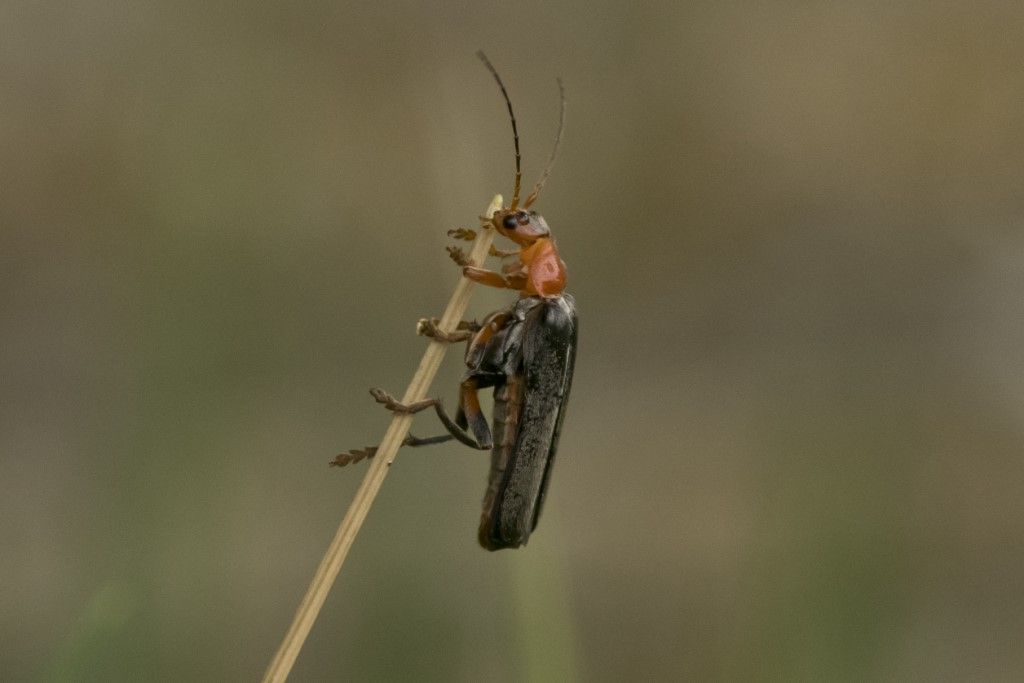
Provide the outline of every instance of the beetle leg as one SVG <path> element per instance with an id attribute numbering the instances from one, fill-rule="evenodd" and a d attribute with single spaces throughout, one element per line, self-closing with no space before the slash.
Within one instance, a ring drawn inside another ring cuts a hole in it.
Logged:
<path id="1" fill-rule="evenodd" d="M 480 325 L 473 321 L 460 321 L 456 327 L 456 330 L 450 333 L 445 333 L 438 329 L 439 319 L 435 318 L 422 318 L 417 323 L 417 334 L 431 338 L 440 341 L 450 343 L 455 343 L 467 340 L 471 337 L 480 329 Z"/>
<path id="2" fill-rule="evenodd" d="M 473 423 L 473 432 L 479 437 L 476 441 L 458 422 L 465 422 L 462 405 L 454 421 L 449 417 L 440 400 L 435 398 L 423 400 L 408 404 L 402 404 L 384 390 L 377 388 L 369 390 L 377 402 L 383 404 L 389 411 L 406 414 L 414 414 L 430 407 L 434 407 L 437 416 L 453 438 L 470 447 L 481 450 L 489 450 L 491 446 L 490 432 L 476 399 L 475 380 L 466 380 L 474 382 L 473 398 L 479 418 L 482 420 L 483 432 L 478 431 L 480 425 Z M 486 438 L 480 439 L 481 433 Z M 411 443 L 405 445 L 418 445 Z"/>
<path id="3" fill-rule="evenodd" d="M 465 267 L 470 265 L 470 260 L 462 248 L 454 246 L 448 246 L 446 248 L 451 259 L 459 266 Z"/>
<path id="4" fill-rule="evenodd" d="M 520 254 L 520 249 L 506 250 L 499 249 L 493 245 L 489 249 L 489 255 L 494 256 L 500 258 L 504 258 Z"/>
<path id="5" fill-rule="evenodd" d="M 420 438 L 408 435 L 402 444 L 413 447 L 440 443 L 455 439 L 466 445 L 479 450 L 486 450 L 490 448 L 479 445 L 466 430 L 467 426 L 467 421 L 465 413 L 461 405 L 459 407 L 453 420 L 449 417 L 440 400 L 434 399 L 435 412 L 442 423 L 448 430 L 449 434 L 431 437 Z"/>
<path id="6" fill-rule="evenodd" d="M 450 434 L 445 434 L 437 436 L 421 438 L 409 434 L 403 442 L 403 446 L 417 447 L 441 443 L 453 440 L 455 438 Z"/>
<path id="7" fill-rule="evenodd" d="M 526 277 L 526 270 L 522 264 L 516 260 L 512 262 L 507 262 L 502 264 L 501 269 L 502 274 L 507 277 L 513 277 L 517 276 Z"/>
<path id="8" fill-rule="evenodd" d="M 466 430 L 467 422 L 465 413 L 461 405 L 458 410 L 454 421 L 449 417 L 439 399 L 434 405 L 437 416 L 449 433 L 451 437 L 472 448 L 479 450 L 490 450 L 491 446 L 489 438 L 482 440 L 478 436 L 476 440 Z M 487 428 L 486 419 L 483 426 Z M 486 436 L 490 436 L 488 429 Z"/>
<path id="9" fill-rule="evenodd" d="M 447 235 L 455 239 L 467 241 L 472 241 L 476 238 L 477 234 L 475 230 L 468 228 L 458 228 L 456 229 L 448 230 Z"/>
<path id="10" fill-rule="evenodd" d="M 473 281 L 492 287 L 513 289 L 520 290 L 524 288 L 526 284 L 526 277 L 523 275 L 507 275 L 469 265 L 463 267 L 463 275 Z"/>
<path id="11" fill-rule="evenodd" d="M 329 466 L 341 467 L 358 462 L 364 459 L 372 458 L 376 453 L 378 446 L 369 446 L 362 450 L 358 449 L 342 453 L 335 457 L 329 464 Z"/>
<path id="12" fill-rule="evenodd" d="M 464 430 L 467 428 L 468 424 L 465 412 L 460 404 L 456 412 L 455 420 L 454 420 L 457 426 Z"/>
<path id="13" fill-rule="evenodd" d="M 359 462 L 365 459 L 373 458 L 378 450 L 378 446 L 369 446 L 363 449 L 357 449 L 343 453 L 337 456 L 328 465 L 340 467 Z M 403 441 L 402 446 L 416 447 L 430 445 L 449 441 L 456 438 L 449 434 L 431 437 L 419 438 L 409 433 Z"/>
<path id="14" fill-rule="evenodd" d="M 370 393 L 377 402 L 382 404 L 389 410 L 393 412 L 405 414 L 415 414 L 438 403 L 438 399 L 426 399 L 408 404 L 403 404 L 382 389 L 378 388 L 371 388 Z"/>
<path id="15" fill-rule="evenodd" d="M 470 344 L 471 351 L 483 346 L 492 338 L 494 334 L 505 326 L 511 314 L 504 312 L 501 312 L 492 314 L 486 318 L 482 324 L 477 326 Z"/>
<path id="16" fill-rule="evenodd" d="M 466 362 L 471 367 L 478 365 L 486 351 L 487 345 L 496 333 L 504 328 L 512 315 L 507 312 L 496 312 L 485 318 L 480 328 L 470 340 L 467 345 L 465 356 Z"/>
<path id="17" fill-rule="evenodd" d="M 476 447 L 482 450 L 490 449 L 493 444 L 491 432 L 487 420 L 480 407 L 478 393 L 478 384 L 477 379 L 471 377 L 464 380 L 460 386 L 460 409 L 478 443 Z M 442 420 L 451 433 L 455 434 L 450 425 L 442 417 Z"/>

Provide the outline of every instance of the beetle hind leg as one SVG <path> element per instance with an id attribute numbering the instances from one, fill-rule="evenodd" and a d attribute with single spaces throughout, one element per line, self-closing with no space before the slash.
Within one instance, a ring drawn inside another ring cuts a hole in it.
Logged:
<path id="1" fill-rule="evenodd" d="M 373 458 L 378 450 L 378 446 L 369 446 L 362 449 L 356 449 L 342 453 L 334 458 L 328 465 L 333 466 L 342 467 L 351 464 L 357 463 L 365 459 Z M 402 442 L 403 446 L 415 447 L 431 445 L 446 442 L 454 439 L 453 435 L 447 434 L 438 436 L 422 438 L 416 437 L 410 433 Z"/>
<path id="2" fill-rule="evenodd" d="M 454 437 L 450 434 L 445 434 L 437 436 L 421 438 L 415 436 L 410 433 L 403 442 L 402 446 L 417 447 L 437 444 L 454 440 Z"/>

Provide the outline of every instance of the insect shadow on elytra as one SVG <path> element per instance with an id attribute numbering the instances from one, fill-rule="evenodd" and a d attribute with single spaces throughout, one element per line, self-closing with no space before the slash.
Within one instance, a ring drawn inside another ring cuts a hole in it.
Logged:
<path id="1" fill-rule="evenodd" d="M 408 435 L 402 445 L 421 446 L 456 440 L 475 449 L 491 451 L 491 466 L 478 535 L 479 543 L 489 551 L 524 545 L 537 524 L 548 486 L 571 385 L 576 352 L 578 320 L 573 296 L 565 293 L 566 269 L 545 219 L 530 209 L 539 196 L 557 156 L 565 121 L 565 94 L 559 78 L 560 103 L 559 123 L 551 155 L 534 189 L 519 206 L 522 174 L 518 126 L 506 88 L 495 68 L 481 50 L 477 54 L 499 86 L 511 121 L 515 154 L 514 188 L 510 205 L 495 212 L 489 225 L 517 246 L 509 251 L 492 249 L 490 253 L 503 259 L 500 273 L 470 264 L 459 247 L 448 247 L 449 254 L 467 278 L 484 285 L 519 291 L 520 297 L 513 305 L 488 315 L 480 324 L 462 321 L 453 333 L 442 333 L 435 318 L 420 320 L 417 333 L 445 343 L 467 342 L 465 361 L 468 369 L 460 384 L 458 408 L 453 420 L 437 397 L 404 405 L 380 388 L 370 389 L 374 399 L 392 412 L 412 414 L 432 407 L 448 433 L 423 439 Z M 494 389 L 493 427 L 489 426 L 479 404 L 478 390 L 490 387 Z M 342 466 L 375 456 L 376 446 L 341 454 L 330 464 Z M 462 228 L 447 233 L 456 239 L 475 240 L 475 231 Z"/>

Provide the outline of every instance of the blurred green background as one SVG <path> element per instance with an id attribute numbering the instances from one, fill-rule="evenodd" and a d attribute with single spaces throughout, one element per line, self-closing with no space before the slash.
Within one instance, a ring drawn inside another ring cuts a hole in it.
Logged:
<path id="1" fill-rule="evenodd" d="M 255 680 L 264 672 L 366 468 L 328 469 L 336 452 L 377 442 L 388 417 L 365 393 L 374 384 L 401 393 L 424 349 L 413 322 L 440 312 L 456 280 L 444 230 L 473 223 L 495 192 L 510 193 L 512 138 L 497 88 L 472 53 L 483 47 L 505 77 L 519 117 L 528 185 L 540 174 L 557 122 L 556 74 L 566 80 L 569 114 L 562 155 L 538 206 L 557 235 L 583 319 L 574 392 L 545 516 L 526 550 L 486 554 L 474 541 L 488 458 L 455 446 L 401 454 L 293 671 L 293 680 L 1019 680 L 1024 674 L 1024 62 L 1024 6 L 1017 2 L 705 3 L 308 3 L 8 2 L 0 10 L 0 340 L 0 674 L 7 681 Z M 433 389 L 452 405 L 462 363 L 451 353 Z M 480 316 L 510 300 L 507 292 L 477 292 L 470 314 Z M 435 433 L 433 418 L 422 415 L 414 431 Z"/>

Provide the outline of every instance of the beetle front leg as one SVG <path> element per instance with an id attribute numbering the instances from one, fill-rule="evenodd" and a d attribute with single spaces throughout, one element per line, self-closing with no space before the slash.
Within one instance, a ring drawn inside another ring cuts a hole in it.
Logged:
<path id="1" fill-rule="evenodd" d="M 469 266 L 471 263 L 467 255 L 461 247 L 449 246 L 446 249 L 451 259 L 458 265 L 464 267 Z"/>
<path id="2" fill-rule="evenodd" d="M 464 250 L 460 247 L 454 246 L 445 247 L 449 254 L 449 256 L 458 266 L 467 267 L 472 265 Z M 519 249 L 509 250 L 503 250 L 491 245 L 488 252 L 488 255 L 500 258 L 505 258 L 517 255 L 521 253 Z"/>
<path id="3" fill-rule="evenodd" d="M 455 239 L 467 241 L 472 241 L 476 239 L 477 233 L 475 230 L 468 228 L 459 228 L 455 229 L 447 230 L 447 235 Z"/>
<path id="4" fill-rule="evenodd" d="M 513 256 L 519 255 L 522 251 L 520 249 L 506 250 L 499 249 L 492 244 L 489 249 L 489 255 L 494 256 L 500 258 L 507 258 Z"/>
<path id="5" fill-rule="evenodd" d="M 525 275 L 508 275 L 468 265 L 463 268 L 463 275 L 469 279 L 484 285 L 499 288 L 505 288 L 519 290 L 525 289 L 526 281 Z"/>

